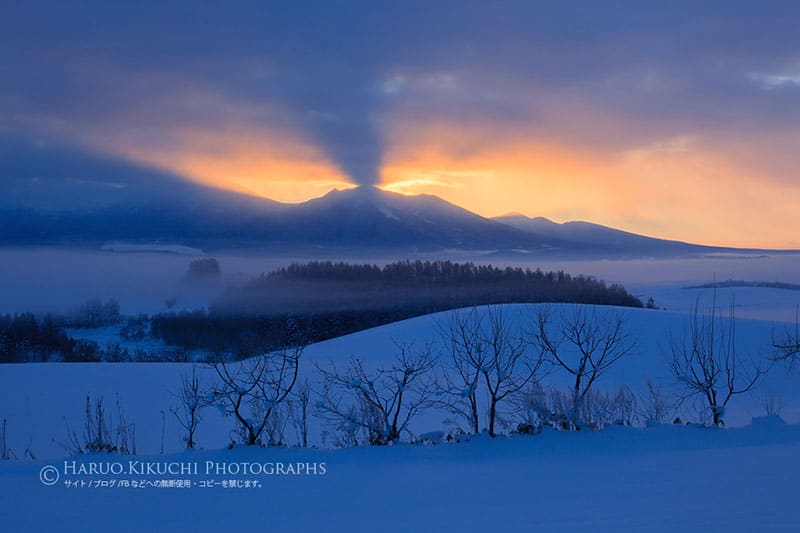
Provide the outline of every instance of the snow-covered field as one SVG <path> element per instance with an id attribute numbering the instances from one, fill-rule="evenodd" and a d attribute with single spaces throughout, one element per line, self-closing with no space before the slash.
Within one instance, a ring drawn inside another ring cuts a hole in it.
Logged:
<path id="1" fill-rule="evenodd" d="M 183 375 L 191 372 L 192 364 L 174 363 L 40 363 L 3 366 L 0 373 L 0 417 L 8 420 L 9 446 L 18 451 L 29 446 L 38 457 L 47 458 L 63 456 L 67 427 L 78 431 L 82 426 L 87 394 L 105 398 L 107 407 L 114 411 L 117 398 L 122 405 L 127 419 L 136 426 L 136 442 L 140 453 L 157 453 L 161 450 L 163 426 L 165 451 L 177 452 L 182 448 L 179 426 L 168 410 L 177 403 L 174 394 Z M 626 311 L 630 329 L 639 337 L 635 353 L 621 360 L 597 382 L 600 389 L 613 390 L 624 384 L 638 392 L 644 392 L 648 378 L 668 391 L 677 385 L 669 369 L 669 332 L 679 335 L 687 323 L 686 315 L 664 311 L 631 309 Z M 342 363 L 352 356 L 357 356 L 372 364 L 389 363 L 396 354 L 395 341 L 413 341 L 419 345 L 429 341 L 440 347 L 439 325 L 448 321 L 449 312 L 415 318 L 308 346 L 302 357 L 301 375 L 315 376 L 315 364 Z M 787 373 L 785 367 L 775 365 L 760 388 L 749 394 L 734 398 L 727 411 L 726 422 L 732 426 L 748 424 L 752 417 L 764 415 L 764 397 L 767 387 L 782 403 L 782 415 L 788 422 L 800 422 L 800 387 L 796 387 L 798 376 Z M 737 325 L 738 346 L 742 353 L 766 352 L 773 322 L 739 318 Z M 208 408 L 197 438 L 201 445 L 210 449 L 223 447 L 230 441 L 229 430 L 233 428 L 233 421 Z M 442 425 L 446 414 L 432 411 L 411 427 L 417 433 L 448 429 Z M 507 315 L 515 321 L 533 321 L 538 305 L 511 305 L 505 307 Z M 569 376 L 554 371 L 543 379 L 546 386 L 564 387 L 569 381 Z M 212 379 L 211 371 L 201 366 L 199 370 L 203 379 Z M 572 306 L 551 306 L 553 312 Z M 602 313 L 617 311 L 612 308 L 599 308 Z"/>
<path id="2" fill-rule="evenodd" d="M 181 377 L 193 369 L 189 363 L 47 363 L 0 366 L 0 419 L 7 419 L 7 444 L 20 457 L 30 448 L 37 460 L 0 461 L 0 531 L 140 531 L 144 530 L 395 531 L 800 531 L 793 488 L 800 471 L 800 376 L 777 364 L 754 392 L 734 398 L 726 411 L 726 430 L 672 425 L 642 428 L 609 427 L 602 431 L 558 432 L 547 430 L 539 435 L 490 438 L 484 435 L 457 443 L 344 449 L 226 448 L 234 422 L 209 408 L 196 436 L 202 450 L 183 453 L 178 424 L 169 412 Z M 644 273 L 634 292 L 653 296 L 666 310 L 626 310 L 631 331 L 638 337 L 637 349 L 600 378 L 599 388 L 612 391 L 623 384 L 640 393 L 649 378 L 669 392 L 678 385 L 669 368 L 668 333 L 680 334 L 686 326 L 690 304 L 698 295 L 708 305 L 710 292 L 683 289 L 684 281 L 647 279 Z M 395 353 L 394 341 L 439 342 L 438 325 L 447 321 L 449 312 L 400 322 L 309 346 L 302 357 L 301 374 L 313 377 L 315 365 L 360 356 L 373 366 L 390 361 Z M 772 329 L 793 319 L 800 292 L 747 288 L 718 291 L 718 303 L 735 302 L 739 353 L 766 356 Z M 67 427 L 81 432 L 87 394 L 103 398 L 111 412 L 118 398 L 129 423 L 135 424 L 137 456 L 66 456 Z M 141 476 L 78 476 L 64 470 L 64 460 L 81 463 L 119 461 L 198 463 L 199 474 L 189 476 L 192 488 L 66 487 L 63 482 L 123 478 L 130 481 Z M 325 475 L 204 476 L 204 466 L 208 463 L 325 463 Z M 415 434 L 448 429 L 442 412 L 431 411 L 411 427 Z M 198 486 L 202 482 L 228 479 L 256 479 L 262 486 L 246 489 Z M 538 305 L 507 305 L 508 316 L 526 323 L 533 320 Z M 781 403 L 784 424 L 764 417 L 767 392 Z M 40 474 L 50 464 L 61 473 L 53 487 L 41 483 Z M 545 378 L 546 387 L 565 387 L 568 377 L 556 371 Z M 185 259 L 164 258 L 175 277 L 181 276 Z M 84 332 L 98 340 L 114 337 L 113 330 Z M 313 422 L 312 443 L 320 446 L 320 422 Z M 730 277 L 759 279 L 739 270 Z M 146 295 L 154 302 L 162 296 L 155 290 Z M 796 278 L 775 275 L 780 281 L 797 282 Z M 709 280 L 698 274 L 691 282 Z"/>
<path id="3" fill-rule="evenodd" d="M 668 426 L 645 429 L 611 428 L 601 432 L 558 433 L 491 439 L 483 436 L 457 444 L 336 450 L 240 449 L 133 458 L 140 461 L 198 462 L 199 476 L 184 476 L 196 484 L 190 488 L 121 488 L 65 487 L 62 482 L 80 480 L 80 476 L 66 475 L 51 487 L 39 481 L 39 471 L 51 464 L 64 472 L 63 462 L 4 462 L 0 467 L 0 523 L 5 531 L 122 531 L 348 531 L 352 532 L 449 531 L 797 531 L 800 526 L 796 505 L 795 481 L 800 475 L 800 425 L 765 425 L 726 430 Z M 225 478 L 203 475 L 208 460 L 217 465 L 244 461 L 262 463 L 325 462 L 325 475 L 246 475 L 262 485 L 256 488 L 199 487 L 202 481 Z M 83 461 L 104 461 L 109 457 L 82 457 Z M 160 476 L 131 476 L 156 481 Z M 83 476 L 88 480 L 116 476 Z M 128 458 L 113 458 L 127 464 Z"/>

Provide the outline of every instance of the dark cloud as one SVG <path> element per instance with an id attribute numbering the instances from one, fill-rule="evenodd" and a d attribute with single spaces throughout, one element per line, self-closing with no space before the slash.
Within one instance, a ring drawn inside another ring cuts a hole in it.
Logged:
<path id="1" fill-rule="evenodd" d="M 180 198 L 188 192 L 198 188 L 191 188 L 178 177 L 162 171 L 116 158 L 93 153 L 77 146 L 61 144 L 51 139 L 23 137 L 0 133 L 0 175 L 2 179 L 2 194 L 0 198 L 0 208 L 15 207 L 26 207 L 53 210 L 106 206 L 122 202 L 135 202 L 150 199 Z"/>
<path id="2" fill-rule="evenodd" d="M 188 98 L 198 90 L 206 91 L 247 109 L 247 120 L 303 133 L 357 184 L 376 184 L 386 149 L 386 119 L 399 108 L 422 120 L 482 120 L 501 130 L 505 127 L 617 148 L 680 134 L 722 135 L 736 128 L 743 136 L 792 129 L 800 116 L 800 85 L 790 79 L 800 71 L 800 34 L 796 30 L 800 4 L 788 2 L 533 2 L 529 1 L 375 2 L 302 2 L 156 3 L 60 2 L 19 2 L 5 8 L 0 27 L 0 123 L 68 137 L 102 125 L 105 130 L 137 129 L 128 135 L 146 142 L 163 143 L 159 132 L 172 125 L 199 122 L 210 128 L 226 111 Z M 554 101 L 578 102 L 624 120 L 627 128 L 612 139 L 594 124 L 561 124 L 545 106 Z M 790 81 L 770 87 L 766 81 L 782 75 Z"/>

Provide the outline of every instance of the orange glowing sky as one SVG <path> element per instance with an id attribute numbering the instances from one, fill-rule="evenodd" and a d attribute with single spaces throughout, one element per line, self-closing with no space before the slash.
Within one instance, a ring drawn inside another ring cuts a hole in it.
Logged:
<path id="1" fill-rule="evenodd" d="M 693 137 L 681 137 L 613 153 L 541 138 L 507 137 L 487 143 L 486 132 L 447 124 L 405 126 L 395 135 L 382 168 L 380 188 L 404 194 L 433 194 L 489 218 L 513 212 L 550 218 L 556 221 L 586 220 L 642 234 L 697 243 L 743 247 L 800 248 L 797 224 L 800 208 L 800 187 L 761 173 L 758 169 Z M 355 186 L 310 143 L 276 132 L 235 130 L 180 133 L 167 151 L 126 147 L 124 156 L 175 172 L 201 183 L 285 202 L 299 202 L 320 196 L 332 189 Z"/>
<path id="2" fill-rule="evenodd" d="M 188 10 L 173 6 L 108 3 L 81 6 L 55 1 L 45 10 L 15 2 L 1 20 L 0 149 L 1 196 L 22 190 L 45 175 L 66 192 L 73 181 L 112 186 L 119 168 L 133 183 L 137 171 L 165 170 L 179 178 L 285 202 L 302 202 L 336 189 L 369 183 L 404 194 L 431 193 L 487 217 L 515 212 L 559 221 L 584 220 L 652 236 L 720 246 L 800 249 L 800 34 L 796 28 L 800 7 L 797 3 L 720 5 L 696 1 L 608 5 L 596 2 L 365 2 L 343 10 L 339 4 L 205 3 Z M 51 166 L 44 165 L 36 146 L 53 145 Z"/>

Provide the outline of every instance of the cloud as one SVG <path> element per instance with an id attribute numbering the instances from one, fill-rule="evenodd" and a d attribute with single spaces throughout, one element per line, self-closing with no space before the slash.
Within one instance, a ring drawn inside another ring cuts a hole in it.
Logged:
<path id="1" fill-rule="evenodd" d="M 800 42 L 796 26 L 800 5 L 788 3 L 678 1 L 655 5 L 638 2 L 409 1 L 195 3 L 19 2 L 7 7 L 0 23 L 0 127 L 32 138 L 46 137 L 81 151 L 104 154 L 219 186 L 297 200 L 313 195 L 328 183 L 385 184 L 414 180 L 427 173 L 429 179 L 469 187 L 470 180 L 454 175 L 485 154 L 507 153 L 502 146 L 555 146 L 575 148 L 565 152 L 601 154 L 604 165 L 649 146 L 665 151 L 686 148 L 679 140 L 694 139 L 691 150 L 711 150 L 714 160 L 780 187 L 797 185 L 795 142 L 800 121 L 800 91 L 795 91 Z M 451 168 L 425 169 L 398 154 L 420 152 L 423 137 L 430 151 L 447 152 Z M 535 167 L 516 179 L 539 184 Z M 445 196 L 456 188 L 435 185 Z M 561 176 L 565 183 L 580 181 L 576 176 Z M 414 174 L 398 176 L 398 168 Z"/>
<path id="2" fill-rule="evenodd" d="M 167 172 L 121 159 L 90 152 L 74 145 L 62 144 L 57 141 L 17 136 L 0 132 L 0 175 L 2 179 L 2 194 L 0 198 L 0 207 L 24 207 L 59 210 L 110 205 L 122 202 L 134 202 L 167 196 L 178 197 L 188 189 L 181 178 Z"/>
<path id="3" fill-rule="evenodd" d="M 796 73 L 779 73 L 769 74 L 754 73 L 748 76 L 763 89 L 770 90 L 783 87 L 800 86 L 800 72 Z"/>

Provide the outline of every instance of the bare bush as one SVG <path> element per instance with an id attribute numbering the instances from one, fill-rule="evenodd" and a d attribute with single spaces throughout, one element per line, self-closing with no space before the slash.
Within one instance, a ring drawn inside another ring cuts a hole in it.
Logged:
<path id="1" fill-rule="evenodd" d="M 588 413 L 586 404 L 593 387 L 599 378 L 618 361 L 634 352 L 637 341 L 628 330 L 627 315 L 610 311 L 598 312 L 595 306 L 577 306 L 570 312 L 565 311 L 561 313 L 557 324 L 554 324 L 549 308 L 543 308 L 537 314 L 535 326 L 532 335 L 533 341 L 551 364 L 572 376 L 573 381 L 567 422 L 573 427 L 578 428 L 583 423 L 582 414 Z"/>
<path id="2" fill-rule="evenodd" d="M 552 425 L 552 421 L 554 417 L 547 392 L 539 381 L 533 381 L 512 397 L 511 401 L 513 417 L 517 422 L 516 432 L 521 433 L 533 433 L 539 431 L 542 427 Z"/>
<path id="3" fill-rule="evenodd" d="M 644 420 L 659 423 L 665 423 L 669 421 L 674 410 L 674 406 L 671 401 L 669 395 L 662 390 L 661 386 L 648 379 L 647 382 L 647 391 L 644 396 L 641 405 L 640 415 Z"/>
<path id="4" fill-rule="evenodd" d="M 780 395 L 772 386 L 771 382 L 768 382 L 767 386 L 764 391 L 763 398 L 763 404 L 766 417 L 767 416 L 780 416 L 782 408 L 782 400 Z"/>
<path id="5" fill-rule="evenodd" d="M 688 327 L 688 333 L 684 331 L 683 336 L 677 339 L 670 334 L 670 343 L 672 356 L 671 369 L 683 390 L 680 399 L 680 403 L 689 398 L 700 397 L 710 412 L 711 424 L 720 426 L 724 424 L 725 409 L 732 397 L 750 392 L 764 373 L 757 359 L 744 357 L 737 353 L 734 309 L 732 304 L 727 322 L 722 318 L 717 307 L 715 293 L 709 315 L 701 315 L 699 311 L 699 300 L 694 303 Z"/>
<path id="6" fill-rule="evenodd" d="M 174 395 L 178 401 L 178 405 L 171 408 L 170 410 L 186 434 L 182 437 L 187 449 L 193 449 L 197 446 L 196 437 L 197 428 L 203 419 L 202 410 L 210 404 L 209 395 L 204 389 L 197 374 L 196 368 L 193 368 L 191 375 L 185 374 L 181 376 L 181 383 Z"/>
<path id="7" fill-rule="evenodd" d="M 316 404 L 316 414 L 330 425 L 338 436 L 339 444 L 352 445 L 365 442 L 371 445 L 385 445 L 399 441 L 403 433 L 408 431 L 411 421 L 424 410 L 432 406 L 435 387 L 429 376 L 437 360 L 429 344 L 419 350 L 413 350 L 413 345 L 396 342 L 397 354 L 391 366 L 369 371 L 360 358 L 352 358 L 342 370 L 331 361 L 329 368 L 318 367 L 324 380 L 321 398 Z"/>
<path id="8" fill-rule="evenodd" d="M 121 401 L 118 396 L 116 400 L 117 416 L 116 422 L 111 413 L 106 412 L 102 397 L 97 398 L 93 401 L 90 395 L 86 395 L 86 402 L 83 434 L 79 434 L 67 425 L 67 443 L 65 447 L 67 451 L 74 454 L 95 453 L 116 453 L 128 455 L 136 454 L 135 435 L 135 426 L 127 422 Z"/>
<path id="9" fill-rule="evenodd" d="M 539 431 L 543 427 L 566 430 L 575 428 L 572 421 L 576 416 L 581 422 L 581 427 L 600 429 L 611 424 L 631 426 L 637 422 L 637 400 L 631 389 L 624 384 L 611 394 L 595 390 L 588 391 L 576 414 L 573 402 L 573 393 L 552 389 L 548 392 L 538 383 L 533 383 L 514 398 L 514 416 L 518 420 L 517 433 L 531 433 Z"/>

